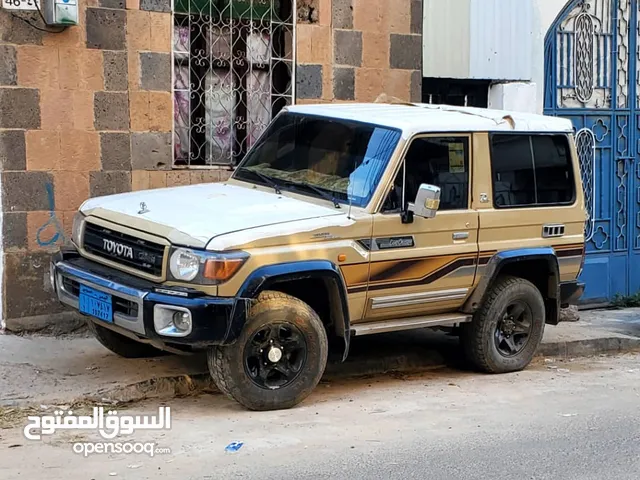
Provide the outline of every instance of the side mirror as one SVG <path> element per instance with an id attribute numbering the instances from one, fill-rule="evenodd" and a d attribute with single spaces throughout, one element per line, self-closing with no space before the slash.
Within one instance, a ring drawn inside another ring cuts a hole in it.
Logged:
<path id="1" fill-rule="evenodd" d="M 427 184 L 421 184 L 420 186 L 414 203 L 408 203 L 408 211 L 420 217 L 429 219 L 435 217 L 440 203 L 441 190 L 439 187 Z"/>

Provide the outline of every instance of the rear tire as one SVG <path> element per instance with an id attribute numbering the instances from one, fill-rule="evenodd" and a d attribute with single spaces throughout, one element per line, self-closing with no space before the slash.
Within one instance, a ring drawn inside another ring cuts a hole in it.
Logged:
<path id="1" fill-rule="evenodd" d="M 166 355 L 167 353 L 152 346 L 147 344 L 141 343 L 99 325 L 90 320 L 86 320 L 89 329 L 100 343 L 109 350 L 118 355 L 124 358 L 148 358 Z"/>
<path id="2" fill-rule="evenodd" d="M 264 291 L 252 306 L 241 334 L 233 345 L 210 347 L 208 351 L 208 365 L 212 379 L 221 392 L 250 410 L 264 411 L 291 408 L 304 400 L 313 390 L 320 380 L 326 367 L 328 352 L 328 342 L 325 328 L 317 314 L 310 306 L 296 298 L 276 291 Z"/>
<path id="3" fill-rule="evenodd" d="M 488 292 L 485 302 L 475 314 L 472 322 L 463 325 L 461 329 L 461 343 L 466 357 L 473 367 L 486 373 L 504 373 L 522 370 L 531 362 L 542 339 L 545 323 L 545 307 L 543 297 L 535 285 L 525 279 L 506 276 L 498 279 L 492 289 Z"/>

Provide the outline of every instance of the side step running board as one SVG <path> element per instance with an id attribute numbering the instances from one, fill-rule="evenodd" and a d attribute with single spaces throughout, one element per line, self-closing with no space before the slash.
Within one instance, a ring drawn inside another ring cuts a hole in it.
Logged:
<path id="1" fill-rule="evenodd" d="M 437 315 L 425 317 L 415 317 L 396 320 L 378 321 L 352 325 L 351 332 L 352 336 L 358 336 L 398 331 L 424 328 L 442 326 L 453 326 L 462 323 L 470 322 L 473 316 L 462 314 L 447 314 L 445 315 Z"/>

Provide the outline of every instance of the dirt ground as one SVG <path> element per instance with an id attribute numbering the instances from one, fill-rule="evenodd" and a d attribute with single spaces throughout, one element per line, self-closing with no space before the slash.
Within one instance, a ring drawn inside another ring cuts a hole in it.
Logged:
<path id="1" fill-rule="evenodd" d="M 27 440 L 23 433 L 25 411 L 4 412 L 5 421 L 0 433 L 0 479 L 35 478 L 75 480 L 182 478 L 180 479 L 281 478 L 486 478 L 489 474 L 504 478 L 640 478 L 640 463 L 637 444 L 640 439 L 640 354 L 628 354 L 615 357 L 602 356 L 564 361 L 540 359 L 524 372 L 496 376 L 482 375 L 443 368 L 421 374 L 376 376 L 322 382 L 310 398 L 293 410 L 270 412 L 248 412 L 219 394 L 171 400 L 172 424 L 170 430 L 133 432 L 130 436 L 115 438 L 114 442 L 147 442 L 164 451 L 151 457 L 147 454 L 93 454 L 86 457 L 73 451 L 73 444 L 104 441 L 95 431 L 57 432 L 40 440 Z M 113 407 L 121 414 L 156 414 L 160 403 L 150 402 Z M 539 455 L 540 460 L 526 468 L 516 452 L 526 456 Z M 224 450 L 232 442 L 244 443 L 235 454 Z M 503 471 L 500 462 L 511 467 Z"/>
<path id="2" fill-rule="evenodd" d="M 146 398 L 172 398 L 176 392 L 210 390 L 205 355 L 185 357 L 171 355 L 148 359 L 125 359 L 112 354 L 88 334 L 60 336 L 25 335 L 21 336 L 0 334 L 0 407 L 48 404 L 55 402 L 72 403 L 88 399 L 139 400 Z M 445 365 L 454 366 L 460 363 L 460 358 L 457 339 L 436 331 L 424 329 L 353 338 L 349 356 L 346 363 L 329 364 L 326 378 L 392 371 L 418 371 Z M 598 310 L 580 312 L 581 321 L 561 323 L 557 326 L 547 326 L 539 353 L 551 356 L 584 356 L 596 353 L 610 353 L 640 348 L 640 309 Z"/>

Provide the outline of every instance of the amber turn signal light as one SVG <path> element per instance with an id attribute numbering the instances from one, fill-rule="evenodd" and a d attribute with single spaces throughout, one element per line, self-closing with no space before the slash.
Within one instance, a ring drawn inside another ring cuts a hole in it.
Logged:
<path id="1" fill-rule="evenodd" d="M 244 263 L 246 259 L 242 258 L 225 259 L 221 258 L 222 259 L 208 259 L 205 264 L 203 272 L 203 277 L 212 280 L 222 282 L 231 278 L 239 269 Z"/>

